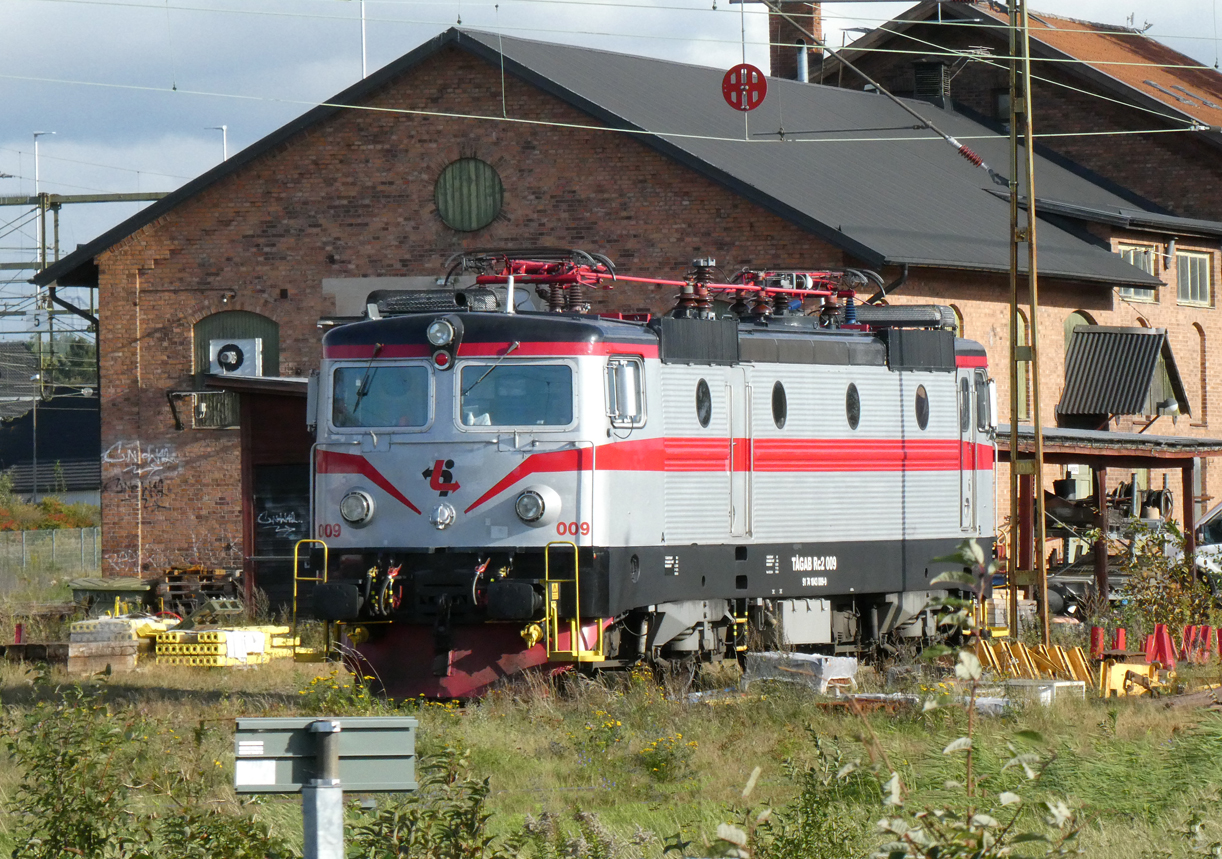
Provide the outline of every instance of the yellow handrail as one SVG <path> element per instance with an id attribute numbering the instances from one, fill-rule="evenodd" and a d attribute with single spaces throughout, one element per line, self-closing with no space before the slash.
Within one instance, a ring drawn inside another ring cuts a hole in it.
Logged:
<path id="1" fill-rule="evenodd" d="M 604 652 L 603 625 L 599 623 L 597 647 L 592 649 L 584 646 L 584 631 L 581 624 L 579 578 L 579 551 L 576 543 L 569 541 L 553 541 L 545 545 L 545 582 L 546 596 L 545 625 L 545 648 L 549 659 L 559 655 L 579 661 L 602 661 Z M 569 619 L 570 647 L 562 650 L 559 643 L 560 625 L 559 605 L 562 585 L 571 581 L 574 587 L 574 606 L 573 617 Z M 567 546 L 573 550 L 574 570 L 573 579 L 552 579 L 550 564 L 550 553 L 553 546 Z"/>
<path id="2" fill-rule="evenodd" d="M 295 659 L 298 654 L 300 647 L 300 639 L 297 632 L 298 582 L 309 582 L 326 583 L 329 563 L 329 548 L 323 540 L 307 538 L 298 541 L 294 546 L 293 567 L 293 588 L 291 632 Z M 300 564 L 299 563 L 300 549 L 303 544 L 317 544 L 323 547 L 323 556 L 324 562 L 321 576 L 308 577 L 299 575 Z M 330 621 L 325 623 L 324 642 L 324 648 L 327 653 L 330 649 Z"/>

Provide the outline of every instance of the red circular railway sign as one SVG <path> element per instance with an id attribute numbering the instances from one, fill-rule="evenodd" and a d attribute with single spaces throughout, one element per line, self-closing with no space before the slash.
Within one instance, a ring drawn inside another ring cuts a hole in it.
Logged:
<path id="1" fill-rule="evenodd" d="M 751 111 L 762 103 L 767 93 L 767 78 L 758 68 L 750 64 L 744 63 L 729 69 L 723 78 L 723 97 L 729 106 L 740 111 Z"/>

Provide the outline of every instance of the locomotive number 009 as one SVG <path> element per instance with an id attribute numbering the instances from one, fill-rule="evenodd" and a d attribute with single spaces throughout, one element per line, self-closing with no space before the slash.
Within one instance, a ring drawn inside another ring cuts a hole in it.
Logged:
<path id="1" fill-rule="evenodd" d="M 341 536 L 341 525 L 337 524 L 320 524 L 318 527 L 318 536 L 321 538 L 337 538 Z"/>
<path id="2" fill-rule="evenodd" d="M 589 522 L 558 522 L 556 528 L 558 536 L 588 536 L 591 530 L 591 526 Z"/>

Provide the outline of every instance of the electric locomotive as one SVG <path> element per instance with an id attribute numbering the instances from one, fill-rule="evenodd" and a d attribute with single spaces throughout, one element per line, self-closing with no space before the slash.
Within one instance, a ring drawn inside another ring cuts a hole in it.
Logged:
<path id="1" fill-rule="evenodd" d="M 601 668 L 732 658 L 754 647 L 852 652 L 938 634 L 929 604 L 942 558 L 966 538 L 993 543 L 994 395 L 982 345 L 955 336 L 953 310 L 935 305 L 887 307 L 857 301 L 857 290 L 882 279 L 863 271 L 745 271 L 726 279 L 711 260 L 697 260 L 681 281 L 623 277 L 605 257 L 571 250 L 537 249 L 523 252 L 475 251 L 455 258 L 443 290 L 371 293 L 365 318 L 327 331 L 309 408 L 316 425 L 312 507 L 314 538 L 325 545 L 325 579 L 313 592 L 317 615 L 339 623 L 370 674 L 391 694 L 469 698 L 514 672 L 548 664 Z M 627 281 L 672 284 L 679 290 L 675 309 L 659 317 L 591 314 L 585 291 Z M 526 309 L 538 297 L 547 309 Z"/>

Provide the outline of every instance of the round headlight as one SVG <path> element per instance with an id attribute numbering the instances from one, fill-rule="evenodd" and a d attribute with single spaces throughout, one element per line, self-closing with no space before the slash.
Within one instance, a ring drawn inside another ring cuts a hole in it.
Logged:
<path id="1" fill-rule="evenodd" d="M 367 523 L 372 517 L 374 512 L 374 502 L 371 496 L 362 491 L 354 490 L 345 495 L 341 501 L 339 507 L 342 518 L 353 525 L 359 525 Z"/>
<path id="2" fill-rule="evenodd" d="M 447 345 L 453 340 L 455 332 L 453 326 L 447 321 L 443 319 L 436 319 L 427 326 L 426 333 L 427 339 L 434 347 L 441 347 Z"/>
<path id="3" fill-rule="evenodd" d="M 515 510 L 518 516 L 525 522 L 533 522 L 541 518 L 545 511 L 545 505 L 540 493 L 528 490 L 520 494 L 515 503 Z"/>

